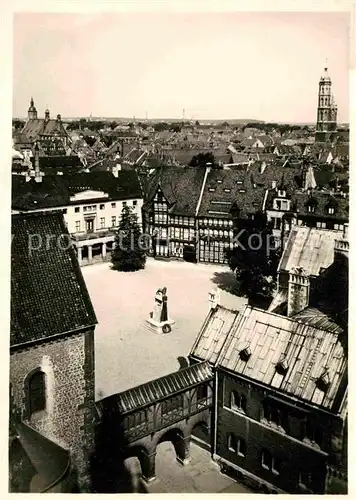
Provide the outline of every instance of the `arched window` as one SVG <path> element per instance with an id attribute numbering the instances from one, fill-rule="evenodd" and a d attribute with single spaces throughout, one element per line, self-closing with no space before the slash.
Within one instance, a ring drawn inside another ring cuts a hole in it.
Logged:
<path id="1" fill-rule="evenodd" d="M 231 394 L 230 405 L 231 409 L 246 412 L 247 405 L 247 401 L 245 395 L 237 393 L 239 392 L 233 391 L 232 391 Z"/>
<path id="2" fill-rule="evenodd" d="M 28 379 L 28 385 L 27 389 L 28 393 L 28 404 L 29 416 L 37 412 L 42 411 L 46 409 L 46 377 L 45 373 L 40 370 L 37 370 L 31 374 Z"/>

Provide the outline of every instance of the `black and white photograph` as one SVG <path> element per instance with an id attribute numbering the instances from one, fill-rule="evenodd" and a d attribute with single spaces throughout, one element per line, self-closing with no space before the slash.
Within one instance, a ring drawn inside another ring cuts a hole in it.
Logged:
<path id="1" fill-rule="evenodd" d="M 127 2 L 105 3 L 106 8 L 67 10 L 15 11 L 12 19 L 12 93 L 12 115 L 7 122 L 11 168 L 11 213 L 8 217 L 11 228 L 11 280 L 9 350 L 8 416 L 8 493 L 123 493 L 348 494 L 348 400 L 350 95 L 352 59 L 352 5 L 322 11 L 322 1 L 315 10 L 258 10 L 225 9 L 210 1 L 193 10 L 183 2 L 173 10 L 151 0 L 132 9 Z"/>

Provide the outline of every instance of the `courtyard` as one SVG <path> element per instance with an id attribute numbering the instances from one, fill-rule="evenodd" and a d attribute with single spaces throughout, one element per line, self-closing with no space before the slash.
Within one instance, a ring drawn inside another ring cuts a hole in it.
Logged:
<path id="1" fill-rule="evenodd" d="M 81 268 L 97 316 L 98 322 L 95 333 L 96 400 L 168 374 L 184 366 L 184 358 L 189 354 L 190 350 L 210 307 L 208 295 L 212 288 L 219 286 L 221 305 L 239 310 L 246 303 L 245 299 L 234 296 L 231 292 L 234 286 L 234 277 L 227 267 L 174 261 L 168 262 L 148 259 L 144 270 L 133 273 L 123 273 L 112 270 L 109 262 Z M 155 293 L 160 287 L 167 287 L 169 317 L 176 321 L 171 332 L 165 335 L 155 333 L 148 328 L 145 322 L 153 308 Z"/>

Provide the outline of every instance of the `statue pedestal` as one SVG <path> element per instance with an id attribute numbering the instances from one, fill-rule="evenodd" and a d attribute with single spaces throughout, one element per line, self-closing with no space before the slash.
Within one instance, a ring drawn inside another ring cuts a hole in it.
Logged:
<path id="1" fill-rule="evenodd" d="M 171 319 L 169 319 L 165 321 L 159 322 L 153 319 L 154 318 L 150 318 L 145 321 L 151 326 L 152 330 L 153 328 L 157 333 L 164 334 L 171 333 L 172 327 L 175 323 L 175 321 Z"/>

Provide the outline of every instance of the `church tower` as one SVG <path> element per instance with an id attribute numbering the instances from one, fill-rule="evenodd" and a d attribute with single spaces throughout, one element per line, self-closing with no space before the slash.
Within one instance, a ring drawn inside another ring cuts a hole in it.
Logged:
<path id="1" fill-rule="evenodd" d="M 30 106 L 28 110 L 28 118 L 29 120 L 33 119 L 37 119 L 37 111 L 34 105 L 34 101 L 32 97 L 31 96 Z"/>
<path id="2" fill-rule="evenodd" d="M 328 74 L 328 68 L 325 66 L 323 75 L 320 79 L 319 83 L 318 104 L 317 117 L 316 134 L 315 138 L 316 142 L 325 142 L 332 141 L 336 133 L 337 127 L 337 107 L 334 101 L 331 89 L 331 79 Z"/>

